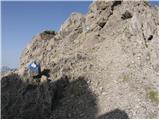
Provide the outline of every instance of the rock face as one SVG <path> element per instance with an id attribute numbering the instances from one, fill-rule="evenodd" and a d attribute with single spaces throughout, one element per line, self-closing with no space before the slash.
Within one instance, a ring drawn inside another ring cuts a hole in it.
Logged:
<path id="1" fill-rule="evenodd" d="M 13 76 L 6 76 L 2 77 L 2 118 L 113 118 L 158 118 L 158 74 L 159 70 L 158 55 L 158 38 L 159 40 L 158 31 L 159 22 L 158 19 L 158 8 L 152 7 L 146 2 L 116 1 L 94 1 L 90 6 L 87 14 L 83 15 L 79 13 L 72 13 L 68 19 L 64 23 L 61 27 L 59 32 L 55 32 L 47 30 L 35 36 L 22 53 L 20 60 L 20 66 L 18 71 L 19 77 L 12 81 Z M 42 77 L 37 79 L 43 81 L 41 85 L 33 79 L 28 77 L 25 71 L 26 64 L 33 59 L 40 61 L 42 72 Z M 15 108 L 18 114 L 13 111 Z M 28 87 L 33 86 L 29 90 Z M 29 97 L 25 98 L 28 94 Z"/>

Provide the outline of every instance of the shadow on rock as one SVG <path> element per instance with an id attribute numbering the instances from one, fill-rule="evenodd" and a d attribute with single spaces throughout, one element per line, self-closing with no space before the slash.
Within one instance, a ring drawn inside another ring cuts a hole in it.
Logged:
<path id="1" fill-rule="evenodd" d="M 116 109 L 112 111 L 98 117 L 98 119 L 129 119 L 129 118 L 126 112 L 118 109 Z"/>
<path id="2" fill-rule="evenodd" d="M 49 72 L 50 74 L 50 70 L 49 69 L 45 69 L 41 72 L 41 76 L 44 75 L 48 77 L 50 77 Z"/>
<path id="3" fill-rule="evenodd" d="M 1 104 L 2 114 L 1 112 L 2 118 L 24 118 L 47 118 L 50 116 L 51 110 L 52 96 L 54 95 L 54 91 L 48 90 L 50 89 L 50 85 L 49 87 L 48 83 L 40 85 L 36 85 L 23 82 L 20 77 L 16 74 L 11 74 L 11 75 L 4 77 L 2 77 L 1 82 L 2 82 L 1 94 Z M 52 90 L 57 88 L 53 88 L 52 86 Z"/>
<path id="4" fill-rule="evenodd" d="M 25 118 L 23 119 L 30 118 L 40 118 L 38 119 L 45 118 L 95 118 L 95 115 L 97 111 L 96 104 L 96 98 L 94 94 L 89 90 L 87 82 L 82 78 L 77 79 L 72 82 L 69 82 L 68 77 L 64 77 L 59 79 L 59 80 L 42 84 L 38 84 L 36 85 L 23 82 L 20 77 L 16 74 L 15 74 L 10 75 L 5 77 L 2 77 L 2 84 L 1 97 L 2 97 L 1 101 L 2 105 L 1 104 L 2 112 L 2 118 Z"/>
<path id="5" fill-rule="evenodd" d="M 75 81 L 69 83 L 64 89 L 61 93 L 63 95 L 60 95 L 61 97 L 62 98 L 57 101 L 59 102 L 53 102 L 57 105 L 56 107 L 53 111 L 51 115 L 51 118 L 95 118 L 95 116 L 97 112 L 96 97 L 92 91 L 90 90 L 88 85 L 86 81 L 83 77 L 81 77 L 76 80 L 73 80 Z M 59 95 L 59 94 L 60 93 L 56 94 Z M 59 90 L 58 88 L 57 90 Z"/>
<path id="6" fill-rule="evenodd" d="M 98 109 L 96 103 L 97 103 L 96 96 L 90 89 L 89 86 L 86 81 L 85 78 L 81 77 L 75 80 L 70 81 L 67 76 L 63 76 L 63 77 L 55 81 L 51 80 L 51 82 L 47 82 L 42 84 L 33 84 L 25 82 L 16 74 L 10 74 L 10 75 L 3 77 L 2 76 L 1 83 L 1 117 L 11 119 L 15 118 L 32 119 L 39 118 L 37 119 L 48 118 L 66 118 L 64 119 L 71 118 L 96 118 L 96 113 L 97 115 Z M 114 110 L 99 117 L 100 118 L 121 119 L 125 118 L 127 120 L 128 116 L 125 112 L 118 109 Z"/>

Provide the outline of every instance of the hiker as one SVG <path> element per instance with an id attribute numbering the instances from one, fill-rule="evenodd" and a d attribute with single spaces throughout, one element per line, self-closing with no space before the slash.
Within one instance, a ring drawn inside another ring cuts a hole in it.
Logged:
<path id="1" fill-rule="evenodd" d="M 34 61 L 30 61 L 27 65 L 27 69 L 29 73 L 32 77 L 37 77 L 41 74 L 41 70 L 39 62 L 38 64 L 34 59 Z"/>

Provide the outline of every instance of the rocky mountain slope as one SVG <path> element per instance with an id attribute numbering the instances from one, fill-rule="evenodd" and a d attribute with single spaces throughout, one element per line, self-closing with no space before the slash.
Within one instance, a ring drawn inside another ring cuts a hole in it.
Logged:
<path id="1" fill-rule="evenodd" d="M 20 66 L 18 71 L 6 74 L 7 75 L 2 76 L 2 118 L 158 118 L 158 76 L 159 71 L 158 54 L 159 47 L 158 38 L 159 40 L 158 31 L 159 24 L 158 17 L 158 8 L 152 7 L 146 2 L 122 1 L 94 1 L 89 7 L 89 12 L 85 15 L 78 13 L 72 13 L 68 19 L 66 20 L 57 33 L 53 31 L 47 30 L 33 37 L 32 41 L 27 46 L 22 53 L 20 60 Z M 31 60 L 36 60 L 40 62 L 42 71 L 41 78 L 37 81 L 28 76 L 26 68 L 26 64 Z"/>
<path id="2" fill-rule="evenodd" d="M 16 68 L 11 68 L 7 66 L 1 66 L 0 70 L 1 74 L 3 74 L 9 71 L 16 71 Z"/>

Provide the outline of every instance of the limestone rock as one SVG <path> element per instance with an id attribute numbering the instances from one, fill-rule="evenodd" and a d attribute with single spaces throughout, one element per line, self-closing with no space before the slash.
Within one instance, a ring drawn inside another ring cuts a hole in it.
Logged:
<path id="1" fill-rule="evenodd" d="M 61 36 L 65 37 L 75 30 L 78 31 L 76 30 L 82 29 L 82 26 L 85 21 L 85 18 L 82 14 L 78 13 L 72 13 L 70 16 L 60 28 L 60 31 L 59 31 L 61 35 Z"/>
<path id="2" fill-rule="evenodd" d="M 26 65 L 31 59 L 39 60 L 42 70 L 41 77 L 38 78 L 41 82 L 40 86 L 26 88 L 25 86 L 19 88 L 20 84 L 21 83 L 17 82 L 14 88 L 9 84 L 14 82 L 10 80 L 10 76 L 1 79 L 7 82 L 2 82 L 2 96 L 7 96 L 2 101 L 2 118 L 7 118 L 6 114 L 12 118 L 26 118 L 27 116 L 28 105 L 32 107 L 32 102 L 34 107 L 31 111 L 30 118 L 98 118 L 94 115 L 100 115 L 107 113 L 117 108 L 125 112 L 125 118 L 139 119 L 154 118 L 158 118 L 158 106 L 157 102 L 153 102 L 146 96 L 148 93 L 152 93 L 153 98 L 157 98 L 157 92 L 159 87 L 158 82 L 158 74 L 159 58 L 158 54 L 159 48 L 159 41 L 158 28 L 159 24 L 158 17 L 158 7 L 152 7 L 145 1 L 95 1 L 90 5 L 88 13 L 84 15 L 75 12 L 71 14 L 61 27 L 58 32 L 48 31 L 48 30 L 36 35 L 23 51 L 20 60 L 19 76 L 21 75 L 18 81 L 22 81 L 21 79 L 25 77 L 25 85 L 30 86 L 27 81 L 32 79 L 25 75 L 25 69 Z M 8 106 L 11 99 L 10 93 L 13 97 L 14 105 Z M 24 96 L 24 106 L 19 104 L 19 100 L 21 103 Z M 16 114 L 12 114 L 13 111 L 8 111 L 16 108 Z M 20 92 L 27 89 L 24 95 Z M 17 97 L 12 91 L 16 91 Z M 34 111 L 36 111 L 40 110 L 36 115 Z"/>

